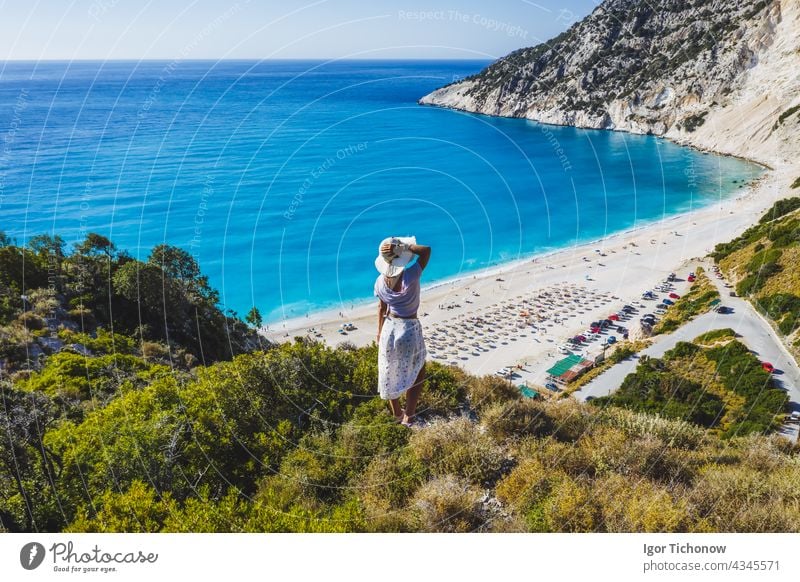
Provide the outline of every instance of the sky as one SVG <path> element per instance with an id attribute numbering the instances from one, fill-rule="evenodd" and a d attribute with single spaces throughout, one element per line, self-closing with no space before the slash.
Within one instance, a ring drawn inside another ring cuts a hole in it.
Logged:
<path id="1" fill-rule="evenodd" d="M 0 0 L 0 60 L 163 59 L 373 58 L 378 59 L 429 58 L 480 59 L 497 58 L 517 48 L 536 45 L 555 36 L 592 11 L 600 0 L 227 0 Z"/>

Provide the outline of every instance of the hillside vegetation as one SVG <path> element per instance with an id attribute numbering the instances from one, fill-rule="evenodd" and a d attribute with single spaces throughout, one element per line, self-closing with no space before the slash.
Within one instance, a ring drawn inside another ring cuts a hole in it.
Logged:
<path id="1" fill-rule="evenodd" d="M 427 427 L 415 432 L 395 423 L 377 394 L 377 348 L 331 347 L 303 340 L 234 354 L 207 351 L 206 336 L 225 337 L 224 346 L 249 346 L 253 338 L 242 322 L 220 313 L 204 278 L 178 249 L 161 249 L 142 264 L 104 242 L 60 256 L 55 291 L 41 271 L 50 252 L 5 244 L 0 255 L 10 268 L 26 260 L 24 286 L 9 267 L 2 268 L 6 368 L 0 376 L 0 529 L 13 532 L 52 531 L 142 532 L 543 531 L 794 531 L 800 530 L 800 456 L 797 448 L 781 437 L 763 435 L 782 399 L 727 333 L 697 339 L 659 362 L 652 360 L 622 387 L 620 401 L 585 406 L 571 400 L 540 402 L 521 398 L 517 388 L 502 379 L 471 377 L 458 369 L 430 362 L 422 404 Z M 170 290 L 169 305 L 202 318 L 199 338 L 168 315 L 165 328 L 157 323 L 163 297 L 127 294 L 133 266 Z M 637 387 L 651 386 L 652 400 L 640 405 L 625 401 Z M 73 288 L 77 272 L 92 274 L 94 282 L 80 293 Z M 667 377 L 691 363 L 691 384 Z M 43 351 L 35 360 L 21 356 L 35 345 Z M 179 271 L 165 256 L 180 257 Z M 682 398 L 668 398 L 674 384 Z M 709 387 L 705 396 L 695 384 Z"/>
<path id="2" fill-rule="evenodd" d="M 729 280 L 736 283 L 736 290 L 739 295 L 747 297 L 760 312 L 773 321 L 776 327 L 794 349 L 795 357 L 800 353 L 800 271 L 797 267 L 800 257 L 800 197 L 779 200 L 757 223 L 731 242 L 717 245 L 713 256 Z"/>
<path id="3" fill-rule="evenodd" d="M 18 246 L 0 231 L 0 368 L 9 373 L 39 368 L 39 357 L 67 349 L 76 354 L 90 354 L 96 351 L 122 356 L 136 354 L 180 368 L 188 368 L 200 362 L 211 363 L 258 347 L 258 337 L 233 313 L 223 313 L 218 306 L 219 297 L 188 252 L 170 245 L 159 245 L 153 249 L 146 261 L 140 261 L 117 249 L 113 243 L 101 235 L 90 234 L 70 250 L 59 236 L 42 235 L 31 238 L 26 247 Z"/>
<path id="4" fill-rule="evenodd" d="M 610 404 L 675 419 L 685 420 L 710 429 L 724 439 L 736 436 L 772 431 L 779 426 L 789 398 L 785 391 L 773 385 L 771 375 L 763 370 L 757 357 L 725 330 L 725 335 L 704 334 L 693 343 L 680 342 L 660 359 L 643 356 L 635 372 L 627 376 L 618 390 L 610 396 L 596 399 L 595 404 L 602 405 Z M 701 346 L 701 342 L 711 343 L 713 346 Z"/>

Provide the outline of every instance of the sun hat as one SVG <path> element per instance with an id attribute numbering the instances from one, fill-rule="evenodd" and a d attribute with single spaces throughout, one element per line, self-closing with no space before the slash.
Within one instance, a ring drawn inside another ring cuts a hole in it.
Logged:
<path id="1" fill-rule="evenodd" d="M 376 269 L 385 276 L 390 277 L 395 277 L 401 274 L 410 261 L 414 258 L 414 254 L 408 249 L 408 245 L 417 243 L 415 237 L 387 237 L 381 241 L 378 247 L 378 255 L 375 260 Z M 386 243 L 390 243 L 394 246 L 391 251 L 387 253 L 381 253 L 380 248 Z"/>

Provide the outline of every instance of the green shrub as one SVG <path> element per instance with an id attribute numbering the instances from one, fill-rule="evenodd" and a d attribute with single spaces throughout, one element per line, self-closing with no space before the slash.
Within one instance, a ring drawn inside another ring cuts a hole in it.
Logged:
<path id="1" fill-rule="evenodd" d="M 762 283 L 756 275 L 747 275 L 736 284 L 736 293 L 740 296 L 745 297 L 756 292 L 761 287 Z"/>
<path id="2" fill-rule="evenodd" d="M 794 197 L 790 198 L 786 198 L 776 201 L 772 207 L 759 219 L 759 224 L 763 224 L 779 218 L 800 208 L 800 197 Z M 800 178 L 795 182 L 796 183 L 800 182 Z M 796 187 L 793 183 L 792 187 Z"/>
<path id="3" fill-rule="evenodd" d="M 459 369 L 434 362 L 427 362 L 426 367 L 426 383 L 421 396 L 418 411 L 424 415 L 446 415 L 456 413 L 462 407 L 466 394 L 464 375 Z"/>
<path id="4" fill-rule="evenodd" d="M 656 359 L 650 359 L 646 362 L 640 363 L 635 372 L 627 376 L 618 390 L 610 396 L 599 398 L 594 401 L 597 405 L 610 404 L 675 419 L 686 420 L 705 427 L 714 427 L 719 423 L 724 407 L 722 400 L 717 396 L 706 391 L 702 385 L 667 369 Z M 673 351 L 665 353 L 665 362 L 676 355 L 688 355 L 681 352 L 694 353 L 696 346 L 682 342 L 676 346 L 677 352 Z"/>
<path id="5" fill-rule="evenodd" d="M 789 108 L 782 113 L 778 118 L 776 125 L 782 124 L 789 117 L 795 113 L 800 110 L 800 105 L 796 105 Z"/>
<path id="6" fill-rule="evenodd" d="M 17 324 L 29 330 L 40 330 L 45 328 L 45 322 L 43 318 L 30 310 L 19 315 L 16 320 Z"/>
<path id="7" fill-rule="evenodd" d="M 758 299 L 756 306 L 771 319 L 778 322 L 778 326 L 780 330 L 784 335 L 788 335 L 794 332 L 800 324 L 800 297 L 790 293 L 779 293 Z"/>
<path id="8" fill-rule="evenodd" d="M 755 253 L 751 259 L 745 267 L 748 272 L 757 273 L 762 269 L 765 264 L 773 264 L 780 260 L 782 253 L 781 249 L 769 248 Z"/>
<path id="9" fill-rule="evenodd" d="M 721 328 L 723 329 L 712 330 L 708 332 L 704 333 L 697 337 L 694 341 L 700 344 L 710 344 L 720 340 L 735 339 L 737 336 L 736 332 L 730 328 Z"/>

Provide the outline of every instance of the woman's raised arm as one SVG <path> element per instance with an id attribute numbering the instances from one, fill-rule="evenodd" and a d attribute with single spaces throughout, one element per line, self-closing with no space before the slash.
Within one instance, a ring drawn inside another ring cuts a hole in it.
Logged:
<path id="1" fill-rule="evenodd" d="M 408 247 L 410 251 L 419 256 L 418 261 L 422 270 L 424 270 L 429 261 L 431 254 L 431 246 L 413 244 Z"/>

